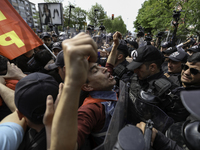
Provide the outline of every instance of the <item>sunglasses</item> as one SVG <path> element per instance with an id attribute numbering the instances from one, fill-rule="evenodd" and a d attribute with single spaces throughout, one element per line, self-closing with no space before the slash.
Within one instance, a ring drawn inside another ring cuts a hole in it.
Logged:
<path id="1" fill-rule="evenodd" d="M 198 75 L 196 74 L 200 73 L 200 71 L 194 68 L 188 68 L 190 67 L 184 64 L 182 64 L 182 70 L 186 71 L 186 70 L 190 69 L 190 73 L 194 75 Z"/>

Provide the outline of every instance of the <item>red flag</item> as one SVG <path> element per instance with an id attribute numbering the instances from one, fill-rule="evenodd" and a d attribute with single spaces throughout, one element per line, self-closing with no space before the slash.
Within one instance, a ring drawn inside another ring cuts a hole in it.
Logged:
<path id="1" fill-rule="evenodd" d="M 43 44 L 42 40 L 38 37 L 23 19 L 7 0 L 0 0 L 0 55 L 2 55 L 6 57 L 11 60 Z"/>

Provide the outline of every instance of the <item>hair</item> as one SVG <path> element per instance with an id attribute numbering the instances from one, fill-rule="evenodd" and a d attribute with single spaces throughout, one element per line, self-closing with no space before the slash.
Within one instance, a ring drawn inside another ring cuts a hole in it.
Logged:
<path id="1" fill-rule="evenodd" d="M 138 49 L 138 44 L 135 40 L 133 44 L 133 45 L 135 49 Z"/>
<path id="2" fill-rule="evenodd" d="M 45 5 L 48 10 L 48 5 L 46 4 L 44 4 L 43 9 L 44 11 L 45 7 Z"/>
<path id="3" fill-rule="evenodd" d="M 125 59 L 128 55 L 128 51 L 127 54 L 124 49 L 124 51 L 119 49 L 118 50 L 118 55 L 121 54 L 123 54 L 123 56 Z"/>
<path id="4" fill-rule="evenodd" d="M 192 55 L 188 57 L 187 61 L 190 62 L 191 62 L 195 63 L 200 62 L 200 52 L 196 52 L 198 53 L 195 53 Z"/>
<path id="5" fill-rule="evenodd" d="M 2 72 L 7 70 L 7 63 L 8 59 L 5 57 L 1 55 L 0 56 L 0 75 L 1 73 Z"/>
<path id="6" fill-rule="evenodd" d="M 163 61 L 162 59 L 158 59 L 160 60 L 155 60 L 147 62 L 144 62 L 145 66 L 146 64 L 147 70 L 151 64 L 154 63 L 156 64 L 158 69 L 162 69 L 161 68 Z"/>
<path id="7" fill-rule="evenodd" d="M 44 67 L 52 58 L 52 56 L 50 52 L 48 50 L 44 49 L 40 51 L 35 54 L 34 58 L 38 63 Z"/>

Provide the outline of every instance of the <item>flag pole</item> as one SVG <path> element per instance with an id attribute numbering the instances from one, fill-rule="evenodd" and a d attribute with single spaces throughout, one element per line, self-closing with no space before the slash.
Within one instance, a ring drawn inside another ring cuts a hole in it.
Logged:
<path id="1" fill-rule="evenodd" d="M 43 45 L 52 55 L 56 60 L 56 57 L 48 47 L 44 44 Z"/>

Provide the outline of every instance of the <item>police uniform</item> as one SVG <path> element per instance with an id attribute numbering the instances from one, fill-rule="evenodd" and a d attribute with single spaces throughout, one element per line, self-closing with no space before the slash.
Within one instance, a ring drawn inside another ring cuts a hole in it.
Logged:
<path id="1" fill-rule="evenodd" d="M 146 78 L 147 79 L 141 80 L 137 79 L 137 76 L 133 76 L 131 79 L 129 94 L 130 98 L 131 99 L 133 104 L 132 106 L 134 109 L 134 98 L 137 98 L 142 100 L 152 105 L 155 105 L 162 109 L 162 110 L 175 120 L 175 122 L 182 120 L 185 120 L 188 115 L 188 113 L 182 105 L 181 102 L 180 98 L 178 95 L 172 94 L 172 90 L 178 86 L 175 85 L 169 81 L 162 71 L 159 72 Z M 162 59 L 163 57 L 160 51 L 154 47 L 150 45 L 145 45 L 147 46 L 142 47 L 137 50 L 135 50 L 135 53 L 133 58 L 133 62 L 128 65 L 127 67 L 128 69 L 133 71 L 140 66 L 145 62 L 150 62 L 156 60 Z M 132 116 L 133 118 L 135 114 L 137 116 L 140 122 L 142 112 L 138 112 L 138 110 L 135 112 L 130 108 L 134 115 Z M 131 108 L 131 103 L 130 106 Z"/>
<path id="2" fill-rule="evenodd" d="M 188 54 L 185 52 L 181 50 L 177 50 L 179 51 L 173 52 L 169 57 L 168 56 L 169 60 L 175 61 L 173 62 L 178 62 L 185 63 L 187 60 Z M 179 73 L 167 72 L 164 74 L 169 80 L 178 86 L 182 86 L 181 79 L 180 81 L 181 75 L 181 70 Z"/>
<path id="3" fill-rule="evenodd" d="M 182 84 L 180 79 L 181 77 L 181 73 L 176 73 L 166 72 L 164 75 L 173 83 L 178 86 L 181 86 Z"/>

